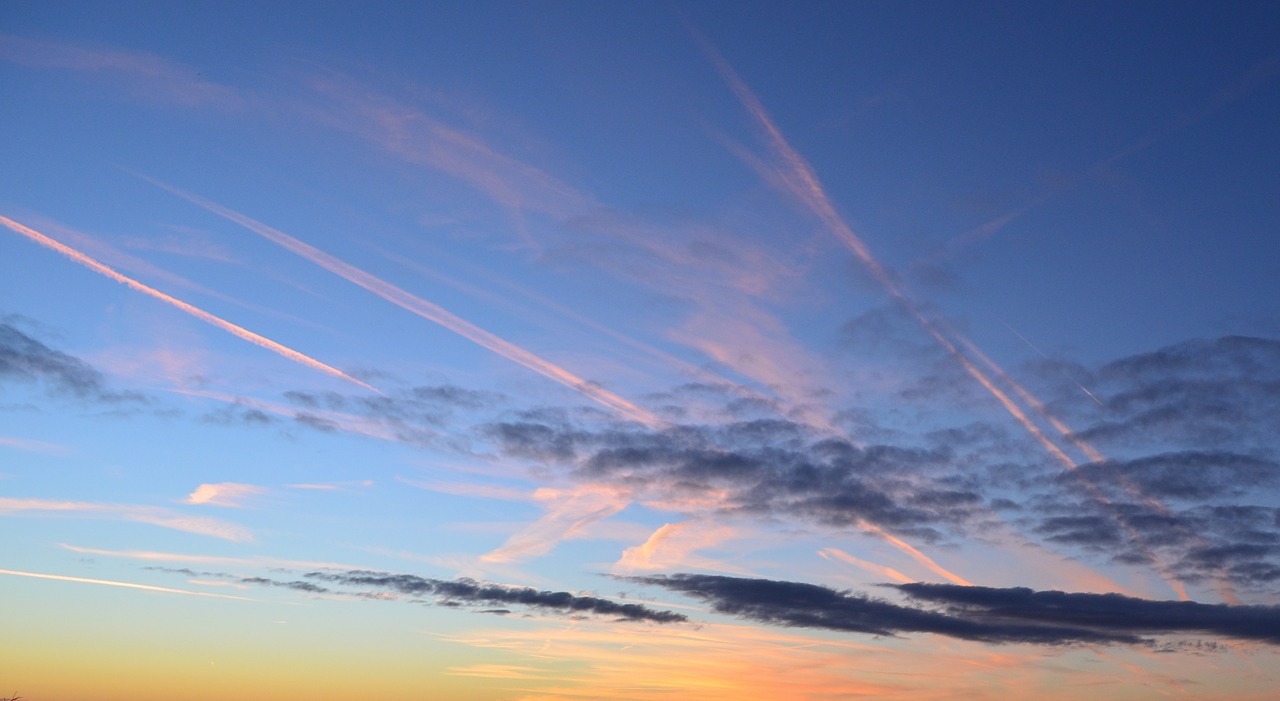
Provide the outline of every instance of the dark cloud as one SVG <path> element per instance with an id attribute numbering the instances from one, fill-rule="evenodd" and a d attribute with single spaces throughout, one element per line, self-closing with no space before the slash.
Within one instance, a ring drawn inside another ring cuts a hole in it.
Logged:
<path id="1" fill-rule="evenodd" d="M 328 593 L 329 589 L 313 583 L 299 580 L 291 581 L 283 581 L 275 580 L 259 577 L 245 577 L 238 580 L 241 583 L 254 585 L 278 587 L 291 589 L 302 592 L 319 594 L 324 593 Z"/>
<path id="2" fill-rule="evenodd" d="M 638 604 L 622 603 L 599 597 L 480 582 L 467 578 L 443 580 L 410 575 L 361 570 L 338 573 L 317 571 L 303 574 L 305 578 L 344 587 L 355 587 L 364 591 L 342 591 L 304 580 L 287 581 L 258 576 L 247 577 L 221 572 L 196 572 L 186 568 L 153 567 L 143 569 L 193 576 L 212 577 L 250 585 L 283 588 L 310 594 L 340 593 L 367 598 L 385 598 L 386 593 L 416 597 L 435 596 L 435 604 L 444 607 L 488 606 L 478 612 L 505 615 L 511 613 L 509 609 L 492 607 L 514 605 L 575 615 L 597 615 L 632 621 L 644 621 L 658 623 L 674 623 L 688 621 L 685 615 Z"/>
<path id="3" fill-rule="evenodd" d="M 142 399 L 141 394 L 110 392 L 101 373 L 90 365 L 71 355 L 49 347 L 24 333 L 8 323 L 0 323 L 0 379 L 41 384 L 52 393 L 105 402 L 138 401 Z"/>
<path id="4" fill-rule="evenodd" d="M 234 402 L 203 415 L 202 420 L 212 424 L 224 426 L 267 426 L 279 423 L 278 419 L 267 414 L 260 410 Z"/>
<path id="5" fill-rule="evenodd" d="M 1228 336 L 1211 340 L 1194 340 L 1116 360 L 1094 370 L 1061 362 L 1045 363 L 1040 376 L 1051 383 L 1050 410 L 1080 429 L 1075 435 L 1109 457 L 1066 471 L 1043 465 L 1012 465 L 988 468 L 986 484 L 1013 484 L 1020 510 L 1015 523 L 1047 541 L 1088 552 L 1118 563 L 1157 566 L 1185 584 L 1211 583 L 1259 593 L 1274 593 L 1280 582 L 1280 524 L 1276 520 L 1276 495 L 1280 482 L 1280 459 L 1275 428 L 1280 425 L 1280 340 Z M 1101 405 L 1085 397 L 1076 382 L 1087 385 L 1101 400 Z"/>
<path id="6" fill-rule="evenodd" d="M 621 603 L 597 597 L 477 582 L 471 579 L 443 580 L 427 578 L 404 574 L 395 574 L 367 571 L 352 571 L 343 573 L 312 572 L 304 575 L 309 578 L 346 586 L 368 588 L 414 596 L 436 596 L 440 601 L 440 605 L 478 604 L 483 605 L 517 605 L 572 614 L 588 614 L 613 617 L 626 620 L 662 623 L 684 622 L 688 617 L 671 611 L 655 609 L 639 604 Z"/>
<path id="7" fill-rule="evenodd" d="M 1079 433 L 1081 437 L 1127 450 L 1134 445 L 1177 445 L 1199 450 L 1227 450 L 1251 454 L 1274 453 L 1274 427 L 1280 424 L 1280 340 L 1229 336 L 1211 340 L 1193 340 L 1151 352 L 1127 357 L 1105 365 L 1090 377 L 1096 392 L 1105 398 L 1105 414 Z"/>
<path id="8" fill-rule="evenodd" d="M 1054 626 L 1086 626 L 1091 629 L 1122 634 L 1178 634 L 1218 636 L 1280 645 L 1280 606 L 1243 606 L 1215 605 L 1186 601 L 1155 601 L 1116 594 L 1068 593 L 1057 591 L 1036 591 L 1026 588 L 970 587 L 946 584 L 911 583 L 892 585 L 916 601 L 944 605 L 949 615 L 969 619 L 1018 621 Z"/>
<path id="9" fill-rule="evenodd" d="M 682 497 L 718 494 L 724 512 L 776 518 L 792 518 L 838 527 L 856 526 L 863 520 L 906 534 L 935 540 L 942 529 L 958 528 L 983 511 L 983 498 L 972 483 L 955 473 L 956 457 L 946 446 L 855 445 L 850 441 L 821 435 L 806 424 L 780 419 L 758 419 L 711 426 L 677 426 L 658 431 L 632 431 L 610 428 L 592 432 L 571 426 L 524 421 L 492 424 L 485 431 L 505 455 L 566 466 L 577 479 L 616 483 L 651 494 Z"/>
<path id="10" fill-rule="evenodd" d="M 1136 488 L 1140 493 L 1162 499 L 1202 500 L 1222 496 L 1238 496 L 1260 487 L 1271 488 L 1280 482 L 1280 465 L 1273 461 L 1225 451 L 1176 451 L 1127 460 L 1109 460 L 1083 465 L 1061 476 L 1061 481 L 1104 487 L 1111 491 Z"/>
<path id="11" fill-rule="evenodd" d="M 284 393 L 285 399 L 298 408 L 295 420 L 304 425 L 325 432 L 341 430 L 340 422 L 321 417 L 322 412 L 339 412 L 363 419 L 385 430 L 388 435 L 405 444 L 434 448 L 447 447 L 465 450 L 456 437 L 444 436 L 442 430 L 459 410 L 472 411 L 490 408 L 504 400 L 503 395 L 493 392 L 470 390 L 450 385 L 422 386 L 377 396 L 351 396 L 333 392 L 313 392 L 291 391 Z"/>
<path id="12" fill-rule="evenodd" d="M 1024 588 L 1000 588 L 920 583 L 886 585 L 922 604 L 942 607 L 935 609 L 904 605 L 813 584 L 772 580 L 696 574 L 676 574 L 668 576 L 632 577 L 625 579 L 678 591 L 707 602 L 717 612 L 771 625 L 822 629 L 887 636 L 909 633 L 930 633 L 983 642 L 1058 645 L 1102 643 L 1156 645 L 1149 635 L 1205 635 L 1280 644 L 1280 606 L 1229 606 L 1180 601 L 1155 601 L 1114 594 L 1039 592 Z"/>
<path id="13" fill-rule="evenodd" d="M 892 637 L 904 633 L 931 633 L 968 640 L 997 643 L 1028 643 L 1058 645 L 1081 643 L 1120 643 L 1135 644 L 1143 642 L 1138 636 L 1123 632 L 1098 631 L 1079 625 L 1044 625 L 1013 620 L 1001 621 L 984 620 L 977 616 L 970 618 L 909 606 L 807 583 L 697 574 L 677 574 L 669 576 L 633 577 L 628 580 L 659 586 L 693 596 L 710 604 L 714 611 L 770 625 L 822 629 Z"/>

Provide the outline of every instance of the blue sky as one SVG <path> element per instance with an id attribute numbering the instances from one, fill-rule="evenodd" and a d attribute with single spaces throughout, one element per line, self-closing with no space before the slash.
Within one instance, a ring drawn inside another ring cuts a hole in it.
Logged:
<path id="1" fill-rule="evenodd" d="M 0 10 L 0 371 L 0 586 L 11 601 L 0 681 L 29 698 L 301 698 L 363 691 L 384 698 L 768 698 L 1111 697 L 1263 698 L 1274 688 L 1280 577 L 1280 465 L 1273 431 L 1280 414 L 1280 174 L 1280 46 L 1274 5 L 910 3 L 478 4 L 12 4 Z M 76 646 L 72 674 L 58 652 Z"/>

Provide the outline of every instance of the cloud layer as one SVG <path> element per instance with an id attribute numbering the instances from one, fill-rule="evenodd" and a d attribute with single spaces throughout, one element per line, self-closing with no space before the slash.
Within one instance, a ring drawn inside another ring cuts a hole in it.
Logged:
<path id="1" fill-rule="evenodd" d="M 1154 601 L 1114 594 L 1039 592 L 1024 588 L 1000 588 L 946 584 L 912 583 L 888 585 L 920 604 L 941 606 L 940 610 L 904 605 L 809 583 L 698 574 L 676 574 L 668 576 L 631 577 L 627 579 L 684 593 L 709 603 L 714 611 L 772 625 L 822 629 L 887 636 L 914 633 L 931 633 L 960 639 L 996 643 L 1025 643 L 1051 645 L 1107 643 L 1116 644 L 1154 644 L 1146 635 L 1205 635 L 1280 644 L 1280 607 L 1211 605 L 1192 602 Z"/>

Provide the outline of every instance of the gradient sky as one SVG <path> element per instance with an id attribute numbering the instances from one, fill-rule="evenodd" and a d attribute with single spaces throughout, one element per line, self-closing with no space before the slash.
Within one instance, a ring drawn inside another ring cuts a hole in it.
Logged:
<path id="1" fill-rule="evenodd" d="M 0 640 L 0 691 L 36 701 L 91 699 L 1007 699 L 1269 699 L 1280 682 L 1280 12 L 1276 3 L 373 3 L 7 3 L 0 5 Z"/>

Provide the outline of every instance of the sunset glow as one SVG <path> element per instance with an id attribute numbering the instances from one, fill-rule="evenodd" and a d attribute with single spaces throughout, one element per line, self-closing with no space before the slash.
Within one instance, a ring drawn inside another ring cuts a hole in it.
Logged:
<path id="1" fill-rule="evenodd" d="M 1280 682 L 1280 54 L 1277 3 L 695 2 L 62 3 L 19 0 L 0 4 L 0 524 L 0 701 L 554 700 L 687 701 L 1273 699 Z"/>

